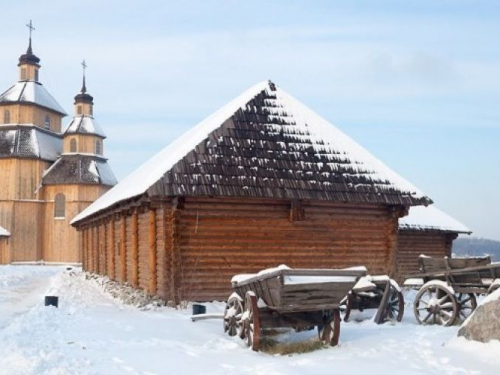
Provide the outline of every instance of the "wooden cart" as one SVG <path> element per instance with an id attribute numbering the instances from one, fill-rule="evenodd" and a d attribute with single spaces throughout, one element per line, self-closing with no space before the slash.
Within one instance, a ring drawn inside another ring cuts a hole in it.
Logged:
<path id="1" fill-rule="evenodd" d="M 296 329 L 302 329 L 317 326 L 320 340 L 333 346 L 338 343 L 340 331 L 340 303 L 360 278 L 367 273 L 364 267 L 349 269 L 282 269 L 267 270 L 255 275 L 240 275 L 233 277 L 232 286 L 234 291 L 228 299 L 224 315 L 224 330 L 231 336 L 239 335 L 253 350 L 258 350 L 261 333 L 265 334 L 266 329 L 281 327 L 292 327 Z"/>
<path id="2" fill-rule="evenodd" d="M 380 324 L 388 321 L 395 322 L 401 322 L 404 312 L 404 298 L 400 288 L 396 281 L 389 278 L 387 275 L 373 276 L 369 276 L 362 277 L 349 293 L 345 300 L 344 321 L 349 321 L 352 310 L 356 310 L 363 311 L 367 309 L 377 309 L 374 319 L 375 323 Z"/>
<path id="3" fill-rule="evenodd" d="M 463 320 L 477 307 L 476 294 L 488 294 L 500 287 L 500 263 L 491 263 L 490 257 L 472 258 L 436 258 L 421 256 L 419 260 L 419 267 L 420 273 L 407 276 L 404 285 L 415 288 L 420 287 L 414 302 L 414 313 L 417 320 L 420 324 L 437 324 L 447 326 L 453 325 L 458 319 Z"/>

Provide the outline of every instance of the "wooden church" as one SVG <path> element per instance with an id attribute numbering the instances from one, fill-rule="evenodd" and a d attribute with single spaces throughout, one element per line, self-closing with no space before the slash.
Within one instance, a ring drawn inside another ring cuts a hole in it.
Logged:
<path id="1" fill-rule="evenodd" d="M 371 273 L 396 273 L 398 219 L 408 214 L 409 207 L 432 204 L 431 200 L 335 127 L 271 82 L 263 82 L 251 88 L 180 137 L 105 194 L 76 217 L 72 223 L 81 232 L 83 245 L 83 268 L 146 290 L 167 300 L 207 301 L 227 298 L 232 274 L 254 272 L 284 263 L 292 267 L 317 268 L 332 268 L 366 265 Z"/>
<path id="2" fill-rule="evenodd" d="M 62 120 L 66 115 L 64 110 L 39 81 L 40 60 L 33 52 L 30 34 L 28 50 L 18 59 L 19 77 L 17 82 L 0 96 L 0 224 L 10 234 L 8 245 L 1 246 L 1 263 L 44 261 L 50 262 L 81 263 L 81 243 L 77 232 L 70 225 L 70 221 L 80 212 L 117 182 L 103 154 L 104 133 L 93 118 L 93 97 L 87 93 L 84 73 L 82 90 L 74 97 L 74 116 L 68 127 L 62 132 Z"/>

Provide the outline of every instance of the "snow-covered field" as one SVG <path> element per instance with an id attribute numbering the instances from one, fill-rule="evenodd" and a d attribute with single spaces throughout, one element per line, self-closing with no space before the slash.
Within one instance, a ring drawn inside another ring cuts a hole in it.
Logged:
<path id="1" fill-rule="evenodd" d="M 500 342 L 482 344 L 455 337 L 459 327 L 425 327 L 416 325 L 411 311 L 407 311 L 404 321 L 399 324 L 378 326 L 369 321 L 342 324 L 341 343 L 338 347 L 321 349 L 310 353 L 278 356 L 254 352 L 246 348 L 240 339 L 223 335 L 221 320 L 190 321 L 190 310 L 175 310 L 167 307 L 146 311 L 124 305 L 106 293 L 94 282 L 86 280 L 81 272 L 68 272 L 65 267 L 0 266 L 0 374 L 258 374 L 332 374 L 337 373 L 380 374 L 498 374 L 500 366 Z M 314 340 L 316 335 L 313 331 L 285 335 L 283 340 Z M 59 308 L 44 307 L 43 298 L 46 294 L 60 296 Z M 219 303 L 208 304 L 208 311 L 222 311 L 223 305 Z"/>

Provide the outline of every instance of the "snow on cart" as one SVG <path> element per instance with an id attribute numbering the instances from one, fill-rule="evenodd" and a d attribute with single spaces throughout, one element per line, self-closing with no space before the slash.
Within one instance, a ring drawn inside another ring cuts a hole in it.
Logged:
<path id="1" fill-rule="evenodd" d="M 420 274 L 406 276 L 404 286 L 419 289 L 414 302 L 414 313 L 417 320 L 420 324 L 437 324 L 445 326 L 453 325 L 458 320 L 465 320 L 477 306 L 476 294 L 489 294 L 500 287 L 500 263 L 491 263 L 490 257 L 470 258 L 434 258 L 422 255 L 419 259 L 419 266 Z"/>
<path id="2" fill-rule="evenodd" d="M 376 313 L 374 319 L 375 323 L 380 324 L 384 323 L 388 321 L 395 322 L 401 322 L 404 312 L 404 298 L 400 287 L 397 282 L 385 275 L 372 276 L 368 275 L 361 278 L 349 293 L 343 302 L 344 308 L 344 321 L 349 321 L 352 310 L 357 310 L 361 312 L 368 309 L 376 309 Z"/>
<path id="3" fill-rule="evenodd" d="M 297 329 L 317 327 L 320 340 L 333 346 L 338 344 L 340 332 L 340 303 L 362 276 L 366 275 L 366 268 L 360 267 L 345 269 L 291 269 L 285 266 L 281 266 L 277 268 L 264 270 L 256 274 L 237 275 L 233 277 L 232 282 L 233 293 L 229 296 L 224 313 L 224 330 L 228 335 L 241 337 L 254 350 L 259 350 L 259 343 L 261 335 L 265 335 L 266 329 L 282 327 L 291 327 Z"/>

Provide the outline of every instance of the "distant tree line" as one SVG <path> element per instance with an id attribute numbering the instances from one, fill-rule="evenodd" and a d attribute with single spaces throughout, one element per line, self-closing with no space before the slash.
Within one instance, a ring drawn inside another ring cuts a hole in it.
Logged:
<path id="1" fill-rule="evenodd" d="M 452 251 L 454 256 L 462 257 L 471 256 L 479 256 L 490 255 L 492 260 L 500 262 L 500 241 L 496 241 L 487 239 L 471 237 L 459 237 L 454 241 Z"/>

